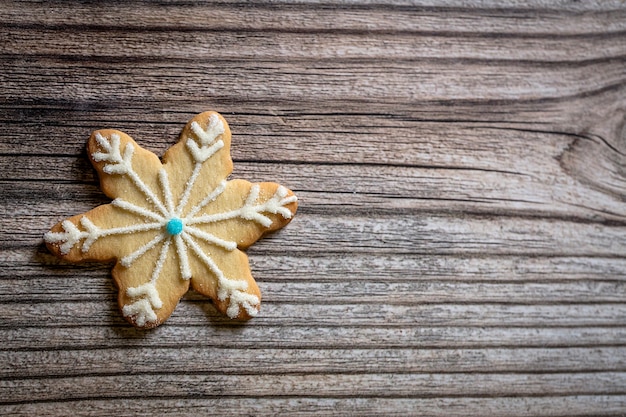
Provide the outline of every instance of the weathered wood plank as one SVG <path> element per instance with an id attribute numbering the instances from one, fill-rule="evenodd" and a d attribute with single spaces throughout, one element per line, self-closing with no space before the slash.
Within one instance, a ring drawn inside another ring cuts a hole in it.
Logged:
<path id="1" fill-rule="evenodd" d="M 355 301 L 365 304 L 386 303 L 390 304 L 493 303 L 513 304 L 606 303 L 621 303 L 626 297 L 626 279 L 598 281 L 548 282 L 500 283 L 497 276 L 487 277 L 497 283 L 477 282 L 422 282 L 418 274 L 381 281 L 379 276 L 333 276 L 330 281 L 320 281 L 314 271 L 303 283 L 292 276 L 281 276 L 277 282 L 267 282 L 267 275 L 253 267 L 253 273 L 263 293 L 263 302 L 324 303 L 331 299 L 336 303 L 349 303 Z M 106 266 L 95 274 L 81 272 L 80 276 L 66 274 L 54 280 L 50 274 L 41 277 L 13 275 L 4 278 L 0 292 L 0 302 L 36 303 L 41 302 L 75 302 L 96 301 L 110 298 L 115 291 Z M 202 301 L 203 297 L 193 294 L 187 298 L 194 301 Z"/>
<path id="2" fill-rule="evenodd" d="M 592 286 L 594 281 L 619 282 L 625 280 L 626 259 L 619 257 L 607 257 L 514 256 L 494 256 L 423 254 L 411 258 L 400 254 L 367 254 L 351 253 L 349 257 L 334 253 L 324 253 L 308 254 L 270 253 L 256 246 L 247 250 L 253 270 L 262 281 L 294 283 L 312 280 L 319 282 L 339 282 L 358 271 L 358 281 L 373 281 L 378 283 L 414 281 L 433 285 L 443 285 L 447 282 L 466 283 L 563 283 L 571 281 L 587 282 Z M 35 248 L 26 242 L 11 249 L 4 250 L 0 265 L 0 278 L 5 280 L 16 279 L 39 279 L 45 275 L 50 279 L 70 279 L 77 274 L 91 283 L 108 279 L 109 265 L 97 263 L 76 264 L 69 271 L 67 264 L 48 253 L 42 246 Z M 45 267 L 44 272 L 37 267 Z M 263 245 L 262 240 L 256 245 Z"/>
<path id="3" fill-rule="evenodd" d="M 54 43 L 39 43 L 39 39 L 55 36 L 58 29 L 45 26 L 35 32 L 29 23 L 8 27 L 4 33 L 8 41 L 0 45 L 0 53 L 27 56 L 58 56 L 61 60 L 70 57 L 105 60 L 115 50 L 117 59 L 174 60 L 186 62 L 251 59 L 257 61 L 306 60 L 313 56 L 323 59 L 398 59 L 415 58 L 500 61 L 505 60 L 557 63 L 565 62 L 604 61 L 626 55 L 626 44 L 623 40 L 626 27 L 618 21 L 619 16 L 606 16 L 620 31 L 603 31 L 601 36 L 594 35 L 586 37 L 543 34 L 539 37 L 523 32 L 511 33 L 504 37 L 494 37 L 490 34 L 458 32 L 438 33 L 419 31 L 417 25 L 412 29 L 386 28 L 345 31 L 312 28 L 301 31 L 278 31 L 263 27 L 247 29 L 247 37 L 240 36 L 244 28 L 232 27 L 219 31 L 209 28 L 193 27 L 187 30 L 149 33 L 133 26 L 121 26 L 112 32 L 110 26 L 76 25 L 74 30 L 66 32 L 66 36 Z M 277 50 L 264 48 L 269 42 L 281 45 Z M 119 52 L 117 45 L 124 43 L 124 49 Z M 381 18 L 371 23 L 381 26 Z M 164 12 L 159 9 L 154 9 L 159 14 Z"/>
<path id="4" fill-rule="evenodd" d="M 304 326 L 378 326 L 387 324 L 401 327 L 419 324 L 425 326 L 478 326 L 483 327 L 507 325 L 511 327 L 592 326 L 622 326 L 626 317 L 626 304 L 539 304 L 531 306 L 515 304 L 454 304 L 450 303 L 434 304 L 395 304 L 325 303 L 314 302 L 310 304 L 265 302 L 260 313 L 253 322 L 255 326 L 299 325 Z M 125 323 L 118 311 L 117 302 L 112 299 L 107 301 L 19 303 L 0 303 L 0 313 L 3 318 L 1 327 L 22 327 L 52 323 L 56 326 L 71 326 L 77 324 L 91 323 L 95 325 L 121 325 Z M 211 322 L 241 326 L 227 318 L 219 317 L 208 301 L 198 302 L 181 302 L 167 322 L 171 325 L 207 325 Z"/>
<path id="5" fill-rule="evenodd" d="M 68 5 L 62 2 L 54 2 L 56 13 L 47 12 L 38 5 L 9 2 L 0 15 L 0 21 L 16 24 L 43 25 L 66 25 L 105 24 L 111 22 L 119 22 L 131 27 L 144 28 L 181 29 L 181 22 L 185 22 L 183 28 L 225 30 L 232 29 L 243 30 L 256 29 L 297 31 L 302 30 L 387 30 L 391 31 L 416 30 L 439 33 L 454 30 L 472 34 L 479 33 L 510 33 L 580 35 L 618 31 L 625 29 L 623 4 L 617 0 L 576 4 L 560 1 L 551 6 L 539 0 L 522 4 L 513 0 L 502 2 L 486 2 L 469 8 L 463 1 L 457 0 L 439 7 L 432 7 L 439 2 L 423 2 L 422 8 L 410 1 L 399 1 L 388 5 L 357 3 L 346 1 L 331 5 L 317 2 L 299 4 L 289 1 L 280 1 L 276 5 L 265 2 L 254 2 L 250 8 L 241 7 L 236 1 L 232 6 L 225 4 L 217 4 L 207 7 L 181 2 L 154 5 L 118 3 L 104 12 L 88 6 Z M 282 3 L 285 7 L 278 7 Z"/>
<path id="6" fill-rule="evenodd" d="M 535 373 L 495 374 L 471 373 L 447 374 L 416 374 L 412 373 L 372 374 L 342 373 L 338 374 L 238 375 L 182 372 L 184 373 L 155 373 L 151 374 L 44 378 L 38 378 L 35 385 L 30 379 L 0 380 L 0 396 L 4 403 L 28 402 L 35 398 L 41 401 L 88 399 L 92 400 L 143 397 L 187 398 L 190 394 L 196 397 L 213 397 L 248 396 L 252 390 L 259 397 L 308 396 L 314 391 L 318 397 L 351 397 L 356 392 L 365 397 L 406 398 L 444 396 L 536 396 L 577 394 L 582 395 L 623 395 L 626 382 L 626 372 L 598 372 L 567 374 L 539 374 Z"/>
<path id="7" fill-rule="evenodd" d="M 214 373 L 237 374 L 243 369 L 265 369 L 264 373 L 274 375 L 318 373 L 437 373 L 444 369 L 448 373 L 488 373 L 533 372 L 540 368 L 545 373 L 626 372 L 626 347 L 531 349 L 384 349 L 250 349 L 214 348 L 205 347 L 159 348 L 131 348 L 120 351 L 116 349 L 27 351 L 23 352 L 9 351 L 0 351 L 0 359 L 9 366 L 0 371 L 0 379 L 50 377 L 66 377 L 137 374 L 151 373 L 155 372 L 155 364 L 168 363 L 168 373 L 181 374 L 189 371 L 189 364 L 194 362 L 193 372 L 198 373 Z"/>
<path id="8" fill-rule="evenodd" d="M 175 400 L 154 398 L 146 399 L 117 398 L 112 400 L 79 400 L 30 403 L 0 406 L 0 411 L 10 415 L 21 416 L 28 416 L 45 414 L 87 416 L 111 413 L 121 417 L 150 416 L 162 413 L 171 416 L 191 416 L 206 412 L 219 416 L 242 416 L 247 417 L 252 414 L 287 414 L 298 417 L 316 414 L 333 414 L 369 416 L 394 416 L 421 415 L 448 417 L 474 415 L 493 415 L 498 414 L 527 417 L 548 415 L 566 417 L 595 415 L 599 417 L 620 414 L 626 406 L 626 395 L 576 395 L 574 396 L 547 396 L 533 397 L 519 396 L 503 398 L 493 397 L 479 397 L 467 398 L 457 397 L 425 398 L 315 398 L 309 397 L 287 398 L 240 398 L 184 398 Z"/>
<path id="9" fill-rule="evenodd" d="M 598 63 L 523 66 L 514 62 L 471 63 L 451 61 L 442 63 L 426 59 L 418 65 L 413 62 L 376 60 L 364 66 L 362 62 L 334 60 L 330 62 L 255 62 L 255 66 L 246 66 L 244 61 L 224 61 L 217 67 L 210 63 L 198 62 L 191 67 L 175 62 L 146 62 L 130 66 L 108 61 L 95 65 L 76 62 L 60 62 L 46 57 L 38 58 L 19 57 L 19 60 L 8 60 L 3 69 L 5 77 L 0 97 L 18 97 L 22 100 L 54 100 L 58 95 L 86 100 L 116 100 L 122 97 L 133 97 L 138 100 L 166 100 L 184 97 L 197 101 L 206 96 L 213 97 L 228 94 L 231 99 L 244 100 L 270 93 L 278 101 L 317 99 L 321 101 L 340 98 L 345 101 L 361 101 L 365 95 L 373 101 L 408 103 L 417 100 L 512 100 L 530 98 L 560 98 L 584 95 L 611 88 L 623 87 L 626 70 L 621 59 Z M 161 84 L 161 88 L 157 90 L 145 86 Z M 23 71 L 24 66 L 28 66 L 28 72 Z M 120 93 L 120 85 L 126 86 Z M 384 75 L 385 83 L 379 82 Z"/>
<path id="10" fill-rule="evenodd" d="M 387 348 L 425 349 L 434 348 L 466 348 L 470 349 L 489 348 L 503 348 L 518 349 L 529 348 L 618 347 L 626 345 L 626 326 L 554 327 L 511 327 L 505 322 L 493 327 L 478 326 L 474 327 L 447 325 L 430 326 L 420 323 L 409 326 L 401 326 L 391 322 L 380 325 L 373 322 L 363 326 L 339 325 L 287 325 L 283 323 L 275 326 L 254 324 L 239 326 L 213 320 L 209 312 L 209 319 L 196 325 L 187 322 L 177 325 L 168 321 L 168 325 L 148 333 L 138 331 L 120 322 L 59 324 L 55 322 L 33 322 L 27 327 L 0 327 L 0 339 L 9 341 L 10 345 L 0 346 L 0 350 L 83 350 L 118 349 L 122 351 L 131 347 L 163 347 L 170 348 L 205 347 L 238 349 L 243 348 L 257 349 L 262 348 L 320 349 L 329 348 L 344 349 L 359 348 L 366 349 Z M 111 315 L 119 314 L 111 305 Z"/>

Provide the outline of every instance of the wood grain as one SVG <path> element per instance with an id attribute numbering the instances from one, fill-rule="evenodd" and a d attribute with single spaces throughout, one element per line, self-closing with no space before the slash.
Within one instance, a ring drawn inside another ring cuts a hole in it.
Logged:
<path id="1" fill-rule="evenodd" d="M 622 1 L 397 1 L 380 3 L 364 1 L 81 2 L 4 1 L 0 3 L 0 215 L 0 414 L 15 416 L 48 415 L 284 415 L 581 416 L 626 414 L 626 7 Z M 301 199 L 298 215 L 288 227 L 255 244 L 247 253 L 265 300 L 259 317 L 244 325 L 220 317 L 205 298 L 189 292 L 166 324 L 145 333 L 129 327 L 119 313 L 108 264 L 69 265 L 51 256 L 42 244 L 42 236 L 55 222 L 106 202 L 84 152 L 89 133 L 98 128 L 118 128 L 160 156 L 174 142 L 187 119 L 210 108 L 222 112 L 233 130 L 234 176 L 254 181 L 278 181 L 293 189 Z"/>

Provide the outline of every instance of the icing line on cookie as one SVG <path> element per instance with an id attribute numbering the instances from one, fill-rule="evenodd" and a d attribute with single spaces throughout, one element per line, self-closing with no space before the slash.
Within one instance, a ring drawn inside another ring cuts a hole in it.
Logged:
<path id="1" fill-rule="evenodd" d="M 123 306 L 122 313 L 127 317 L 131 316 L 135 317 L 135 321 L 139 326 L 143 326 L 147 323 L 154 322 L 158 319 L 155 310 L 162 307 L 162 302 L 154 283 L 149 282 L 137 287 L 127 288 L 127 294 L 128 296 L 139 299 L 128 305 Z"/>
<path id="2" fill-rule="evenodd" d="M 150 250 L 154 248 L 159 243 L 167 237 L 163 234 L 158 234 L 155 238 L 138 249 L 134 252 L 121 259 L 120 262 L 124 267 L 130 267 L 134 261 Z"/>
<path id="3" fill-rule="evenodd" d="M 258 305 L 260 301 L 256 295 L 244 293 L 248 286 L 247 281 L 243 280 L 228 279 L 210 257 L 206 255 L 198 245 L 188 234 L 184 234 L 183 238 L 192 250 L 213 273 L 218 279 L 218 300 L 223 301 L 229 298 L 229 306 L 227 309 L 227 315 L 231 318 L 236 318 L 239 314 L 239 306 L 244 307 L 250 316 L 255 316 L 258 312 Z"/>
<path id="4" fill-rule="evenodd" d="M 174 236 L 174 240 L 179 261 L 179 266 L 181 273 L 182 279 L 188 280 L 192 277 L 191 270 L 189 264 L 187 249 L 184 243 L 183 238 L 181 234 Z"/>
<path id="5" fill-rule="evenodd" d="M 206 197 L 202 201 L 192 208 L 190 212 L 184 217 L 191 218 L 195 216 L 195 214 L 203 208 L 208 204 L 213 201 L 223 193 L 225 189 L 227 184 L 227 180 L 222 180 L 215 189 Z"/>
<path id="6" fill-rule="evenodd" d="M 223 147 L 224 143 L 221 139 L 216 141 L 212 146 L 207 146 L 214 141 L 226 131 L 222 121 L 216 114 L 212 114 L 209 119 L 206 131 L 202 129 L 198 123 L 194 121 L 190 126 L 196 136 L 200 139 L 201 147 L 199 147 L 193 139 L 188 138 L 186 144 L 187 148 L 190 152 L 195 161 L 195 165 L 192 174 L 185 185 L 185 189 L 177 207 L 176 212 L 178 216 L 182 215 L 182 211 L 186 206 L 193 187 L 199 175 L 203 163 L 207 160 Z"/>
<path id="7" fill-rule="evenodd" d="M 286 197 L 287 191 L 285 187 L 279 187 L 271 198 L 264 203 L 255 205 L 256 199 L 258 198 L 260 189 L 259 185 L 255 184 L 251 188 L 243 207 L 223 213 L 204 215 L 187 219 L 187 225 L 200 224 L 205 224 L 217 222 L 235 218 L 242 218 L 248 220 L 252 220 L 268 228 L 272 223 L 272 219 L 260 213 L 265 212 L 275 214 L 279 214 L 286 219 L 291 218 L 291 211 L 284 206 L 293 202 L 297 201 L 296 195 Z"/>
<path id="8" fill-rule="evenodd" d="M 139 215 L 143 217 L 152 219 L 161 222 L 165 220 L 165 217 L 141 207 L 126 201 L 121 198 L 117 198 L 111 202 L 113 205 L 120 208 Z"/>
<path id="9" fill-rule="evenodd" d="M 158 174 L 159 180 L 167 209 L 168 214 L 174 213 L 174 209 L 173 198 L 170 186 L 169 181 L 168 175 L 166 169 L 160 169 Z"/>
<path id="10" fill-rule="evenodd" d="M 115 133 L 111 134 L 111 138 L 109 141 L 98 132 L 96 135 L 96 141 L 105 152 L 94 152 L 91 157 L 96 161 L 100 161 L 111 162 L 111 164 L 104 164 L 103 171 L 109 174 L 128 175 L 131 180 L 146 197 L 148 197 L 156 207 L 160 210 L 163 215 L 167 214 L 166 208 L 156 196 L 141 179 L 133 168 L 132 163 L 132 158 L 134 151 L 134 147 L 130 142 L 126 145 L 123 158 L 120 154 L 120 136 Z"/>
<path id="11" fill-rule="evenodd" d="M 64 242 L 60 247 L 61 254 L 67 255 L 72 247 L 81 240 L 85 239 L 80 250 L 84 253 L 87 252 L 93 243 L 99 238 L 112 235 L 127 234 L 143 231 L 155 230 L 162 227 L 162 223 L 149 223 L 120 227 L 109 229 L 101 229 L 96 226 L 86 217 L 81 217 L 80 224 L 88 230 L 81 231 L 78 227 L 68 220 L 62 222 L 63 232 L 49 232 L 44 235 L 44 240 L 49 243 L 55 243 Z"/>

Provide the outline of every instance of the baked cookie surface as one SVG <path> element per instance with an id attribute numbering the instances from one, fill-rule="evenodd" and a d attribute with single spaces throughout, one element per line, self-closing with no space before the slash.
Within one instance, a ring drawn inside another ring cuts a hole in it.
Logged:
<path id="1" fill-rule="evenodd" d="M 189 287 L 212 299 L 218 310 L 231 318 L 246 319 L 257 315 L 262 295 L 251 274 L 247 256 L 242 250 L 251 245 L 264 234 L 283 227 L 294 217 L 297 207 L 297 198 L 290 190 L 276 183 L 253 183 L 238 179 L 227 181 L 233 167 L 230 151 L 231 132 L 224 118 L 216 112 L 205 112 L 194 117 L 182 131 L 179 142 L 166 151 L 162 162 L 153 153 L 142 148 L 129 136 L 117 130 L 99 130 L 92 133 L 87 146 L 88 155 L 99 175 L 101 190 L 114 201 L 58 223 L 43 238 L 52 253 L 72 263 L 87 260 L 106 262 L 115 261 L 112 275 L 119 289 L 118 302 L 124 317 L 138 328 L 149 328 L 157 326 L 167 319 Z"/>

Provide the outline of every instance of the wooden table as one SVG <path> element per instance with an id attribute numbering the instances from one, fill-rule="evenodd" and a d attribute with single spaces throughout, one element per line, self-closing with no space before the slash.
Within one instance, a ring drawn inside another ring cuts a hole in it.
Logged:
<path id="1" fill-rule="evenodd" d="M 621 1 L 585 2 L 443 1 L 391 2 L 182 2 L 0 2 L 0 176 L 2 225 L 0 243 L 0 415 L 70 415 L 313 415 L 625 415 L 626 405 L 626 4 Z M 122 129 L 159 156 L 171 145 L 190 116 L 210 108 L 221 112 L 231 124 L 236 178 L 284 183 L 298 194 L 301 204 L 295 220 L 283 230 L 255 244 L 247 253 L 265 299 L 260 315 L 244 325 L 219 316 L 205 297 L 189 292 L 168 321 L 153 331 L 137 331 L 125 322 L 116 305 L 117 294 L 107 264 L 74 265 L 56 260 L 43 245 L 42 236 L 57 221 L 107 202 L 84 150 L 92 129 Z"/>

